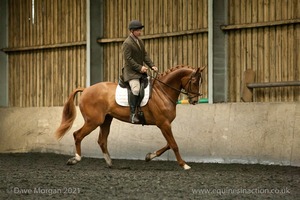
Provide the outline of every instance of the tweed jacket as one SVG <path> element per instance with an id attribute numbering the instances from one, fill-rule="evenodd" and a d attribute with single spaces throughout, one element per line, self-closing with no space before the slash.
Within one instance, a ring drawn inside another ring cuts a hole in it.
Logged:
<path id="1" fill-rule="evenodd" d="M 138 79 L 142 77 L 144 75 L 140 72 L 142 67 L 145 64 L 152 69 L 154 65 L 152 61 L 149 57 L 145 49 L 144 44 L 141 40 L 137 38 L 139 43 L 139 46 L 137 43 L 130 34 L 124 42 L 123 41 L 122 49 L 125 62 L 124 71 L 123 70 L 124 81 L 126 82 L 133 79 Z"/>

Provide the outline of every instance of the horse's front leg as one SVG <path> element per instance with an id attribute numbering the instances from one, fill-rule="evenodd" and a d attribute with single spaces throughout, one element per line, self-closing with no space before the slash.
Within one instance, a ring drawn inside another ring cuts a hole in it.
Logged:
<path id="1" fill-rule="evenodd" d="M 152 160 L 153 158 L 158 157 L 164 153 L 166 151 L 170 149 L 170 146 L 167 144 L 166 146 L 159 150 L 154 152 L 155 153 L 148 153 L 145 158 L 145 161 L 148 162 Z"/>
<path id="2" fill-rule="evenodd" d="M 179 152 L 179 149 L 175 140 L 171 129 L 171 125 L 168 123 L 166 123 L 158 127 L 161 129 L 163 135 L 167 141 L 168 144 L 171 149 L 173 150 L 177 160 L 178 164 L 186 170 L 190 169 L 191 167 L 187 165 L 183 159 L 182 160 L 181 156 Z"/>

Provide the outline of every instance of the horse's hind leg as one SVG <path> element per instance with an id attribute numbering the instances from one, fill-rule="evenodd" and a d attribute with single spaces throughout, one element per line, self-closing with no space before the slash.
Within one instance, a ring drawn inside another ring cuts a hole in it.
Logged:
<path id="1" fill-rule="evenodd" d="M 98 141 L 98 143 L 103 153 L 103 156 L 108 166 L 111 167 L 112 165 L 112 161 L 110 155 L 108 151 L 107 144 L 107 140 L 110 130 L 110 126 L 113 118 L 111 116 L 107 115 L 103 124 L 101 125 L 100 126 L 100 131 Z"/>
<path id="2" fill-rule="evenodd" d="M 80 160 L 81 162 L 81 142 L 85 136 L 86 136 L 96 128 L 98 126 L 91 124 L 85 123 L 82 128 L 81 128 L 73 133 L 74 139 L 75 140 L 76 152 L 75 157 L 70 158 L 67 163 L 68 165 L 72 165 L 77 164 Z"/>
<path id="3" fill-rule="evenodd" d="M 158 157 L 164 153 L 166 151 L 170 149 L 170 147 L 167 143 L 167 145 L 161 149 L 156 151 L 153 153 L 148 153 L 146 156 L 145 161 L 148 162 L 152 160 L 153 158 Z"/>

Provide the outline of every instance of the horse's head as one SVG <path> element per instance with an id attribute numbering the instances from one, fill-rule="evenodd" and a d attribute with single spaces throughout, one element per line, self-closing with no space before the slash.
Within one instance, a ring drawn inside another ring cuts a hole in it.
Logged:
<path id="1" fill-rule="evenodd" d="M 188 97 L 189 103 L 194 105 L 199 102 L 198 101 L 200 95 L 199 90 L 200 85 L 202 82 L 202 72 L 205 68 L 205 65 L 204 67 L 198 68 L 195 70 L 192 71 L 190 75 L 182 79 L 182 88 L 185 90 Z"/>

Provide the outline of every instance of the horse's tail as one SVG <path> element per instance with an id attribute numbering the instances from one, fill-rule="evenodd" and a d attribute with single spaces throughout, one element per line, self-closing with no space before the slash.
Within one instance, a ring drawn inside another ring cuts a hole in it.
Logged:
<path id="1" fill-rule="evenodd" d="M 55 133 L 55 136 L 57 140 L 61 139 L 72 126 L 74 121 L 76 117 L 76 108 L 74 103 L 74 99 L 75 95 L 79 92 L 81 92 L 85 89 L 83 88 L 77 88 L 70 94 L 68 99 L 64 106 L 62 116 L 62 120 L 60 125 L 57 129 Z"/>

